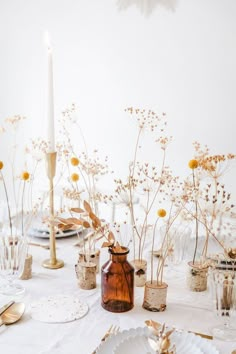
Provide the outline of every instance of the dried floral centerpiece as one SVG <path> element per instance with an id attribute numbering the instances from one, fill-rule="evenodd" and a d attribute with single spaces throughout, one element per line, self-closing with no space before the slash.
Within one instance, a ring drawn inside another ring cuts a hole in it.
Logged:
<path id="1" fill-rule="evenodd" d="M 85 199 L 87 200 L 96 214 L 98 215 L 98 203 L 103 201 L 103 194 L 99 191 L 97 186 L 100 178 L 110 172 L 107 162 L 109 158 L 106 156 L 104 160 L 101 159 L 97 149 L 94 149 L 92 153 L 89 150 L 82 130 L 75 116 L 76 114 L 76 107 L 73 103 L 71 107 L 62 112 L 62 116 L 60 120 L 60 125 L 61 141 L 58 145 L 58 159 L 64 167 L 63 175 L 66 172 L 69 178 L 67 178 L 68 186 L 64 188 L 64 195 L 66 199 L 71 201 L 71 203 L 77 206 Z M 75 129 L 80 133 L 81 139 L 78 140 L 83 144 L 80 146 L 76 145 L 72 140 L 70 130 Z"/>
<path id="2" fill-rule="evenodd" d="M 91 269 L 96 269 L 96 265 L 91 260 L 91 249 L 93 244 L 99 240 L 105 238 L 105 240 L 102 244 L 102 247 L 107 247 L 110 254 L 110 260 L 103 265 L 101 270 L 102 282 L 102 298 L 101 303 L 104 309 L 114 312 L 121 312 L 130 310 L 134 305 L 133 301 L 134 293 L 133 289 L 134 285 L 134 270 L 127 260 L 127 256 L 129 252 L 128 248 L 120 245 L 115 239 L 113 232 L 110 230 L 109 225 L 99 218 L 93 211 L 90 205 L 86 200 L 83 203 L 84 208 L 72 208 L 71 211 L 80 214 L 79 218 L 72 217 L 67 219 L 61 218 L 57 218 L 57 227 L 63 230 L 68 229 L 74 229 L 78 230 L 81 226 L 91 231 L 85 236 L 88 243 L 88 249 L 84 253 L 85 257 L 83 262 L 79 262 L 76 266 L 76 270 L 79 281 L 79 286 L 84 289 L 92 289 L 94 286 L 94 276 L 96 276 L 96 272 L 93 272 L 93 279 L 91 273 Z"/>
<path id="3" fill-rule="evenodd" d="M 165 218 L 167 213 L 165 209 L 159 209 L 157 212 L 157 217 L 154 225 L 152 238 L 151 259 L 151 280 L 145 283 L 145 289 L 144 293 L 143 308 L 148 309 L 146 310 L 157 312 L 166 310 L 166 304 L 167 292 L 168 284 L 163 281 L 164 272 L 164 268 L 167 259 L 169 255 L 172 251 L 173 239 L 174 236 L 169 233 L 171 229 L 179 215 L 182 208 L 177 202 L 177 200 L 172 200 L 171 206 L 168 214 L 169 214 L 163 229 L 164 231 L 161 241 L 161 246 L 159 251 L 159 255 L 156 267 L 155 277 L 154 274 L 154 246 L 156 235 L 156 229 L 159 219 Z"/>
<path id="4" fill-rule="evenodd" d="M 79 252 L 78 264 L 75 265 L 75 268 L 78 280 L 78 284 L 80 288 L 85 289 L 92 289 L 96 287 L 96 272 L 99 267 L 99 256 L 100 252 L 95 253 L 95 242 L 99 239 L 98 235 L 103 232 L 102 237 L 104 236 L 104 232 L 101 221 L 95 214 L 92 209 L 90 205 L 86 200 L 83 203 L 84 210 L 83 208 L 71 208 L 71 212 L 79 214 L 79 218 L 73 217 L 65 218 L 57 217 L 56 221 L 56 225 L 59 229 L 63 231 L 68 230 L 78 230 L 78 237 L 81 229 L 90 231 L 88 232 L 83 232 L 81 247 L 82 248 Z"/>
<path id="5" fill-rule="evenodd" d="M 129 165 L 129 173 L 126 182 L 119 179 L 115 180 L 116 186 L 116 198 L 122 198 L 125 194 L 127 201 L 127 206 L 129 210 L 133 232 L 133 247 L 134 259 L 133 263 L 135 270 L 135 282 L 136 286 L 144 286 L 146 279 L 146 274 L 147 262 L 143 256 L 144 248 L 147 238 L 149 226 L 149 218 L 152 212 L 155 202 L 165 198 L 165 189 L 173 178 L 170 170 L 166 164 L 166 149 L 172 138 L 165 136 L 166 117 L 164 112 L 160 117 L 154 111 L 148 110 L 135 109 L 131 107 L 124 110 L 136 118 L 138 123 L 138 130 L 133 159 Z M 145 130 L 149 131 L 154 137 L 154 142 L 160 145 L 160 152 L 161 154 L 159 166 L 151 166 L 149 162 L 138 161 L 138 155 L 141 148 L 141 138 L 142 134 Z M 142 203 L 142 214 L 139 209 L 139 216 L 137 216 L 134 205 L 135 195 L 141 195 Z"/>
<path id="6" fill-rule="evenodd" d="M 143 304 L 143 308 L 148 309 L 146 310 L 157 312 L 166 310 L 166 305 L 167 289 L 168 285 L 163 282 L 163 271 L 165 263 L 168 253 L 168 245 L 166 241 L 166 237 L 164 237 L 162 242 L 160 255 L 158 261 L 158 263 L 155 280 L 154 279 L 154 269 L 153 265 L 154 257 L 153 253 L 154 249 L 154 244 L 156 232 L 156 228 L 159 218 L 163 218 L 167 215 L 165 209 L 159 209 L 157 213 L 158 216 L 155 223 L 153 230 L 152 242 L 151 259 L 151 280 L 146 282 L 145 285 L 144 297 Z"/>
<path id="7" fill-rule="evenodd" d="M 10 277 L 21 276 L 21 279 L 29 279 L 31 276 L 32 257 L 29 252 L 26 235 L 33 218 L 40 204 L 40 200 L 35 200 L 33 195 L 34 189 L 33 189 L 37 164 L 34 160 L 31 167 L 32 173 L 29 172 L 27 166 L 29 162 L 26 157 L 22 170 L 16 164 L 16 160 L 20 161 L 19 154 L 24 147 L 17 142 L 18 127 L 26 118 L 18 115 L 5 120 L 6 127 L 1 130 L 8 137 L 8 143 L 11 143 L 11 135 L 13 130 L 13 142 L 11 148 L 7 149 L 8 155 L 4 161 L 0 161 L 0 186 L 4 196 L 1 199 L 4 206 L 4 211 L 6 211 L 6 217 L 2 214 L 1 226 L 0 269 L 2 273 L 8 273 Z M 15 287 L 15 293 L 20 293 L 24 290 L 18 283 L 14 286 L 9 284 L 9 293 L 13 294 Z M 5 294 L 7 290 L 3 289 Z M 5 203 L 3 202 L 5 198 Z"/>
<path id="8" fill-rule="evenodd" d="M 199 143 L 195 142 L 194 145 L 196 153 L 195 159 L 189 161 L 189 166 L 192 171 L 192 183 L 188 180 L 185 185 L 186 189 L 185 197 L 190 203 L 194 205 L 194 210 L 190 207 L 184 207 L 187 212 L 195 222 L 195 244 L 192 262 L 189 263 L 190 267 L 188 282 L 190 289 L 194 291 L 204 291 L 207 287 L 207 273 L 209 258 L 208 249 L 210 236 L 214 240 L 221 252 L 230 253 L 232 249 L 226 247 L 222 241 L 222 237 L 221 233 L 226 229 L 225 224 L 225 219 L 235 214 L 235 206 L 231 201 L 231 195 L 226 190 L 224 185 L 221 180 L 231 161 L 235 160 L 236 156 L 232 154 L 224 155 L 210 155 L 208 147 L 202 149 Z M 199 230 L 200 226 L 205 234 L 205 242 L 199 255 Z"/>

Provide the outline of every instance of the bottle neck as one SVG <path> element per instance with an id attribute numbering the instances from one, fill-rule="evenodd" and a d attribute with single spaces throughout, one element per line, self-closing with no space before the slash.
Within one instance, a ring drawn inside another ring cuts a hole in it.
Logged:
<path id="1" fill-rule="evenodd" d="M 125 254 L 119 254 L 111 253 L 110 256 L 110 258 L 113 262 L 120 263 L 127 261 L 127 253 Z"/>

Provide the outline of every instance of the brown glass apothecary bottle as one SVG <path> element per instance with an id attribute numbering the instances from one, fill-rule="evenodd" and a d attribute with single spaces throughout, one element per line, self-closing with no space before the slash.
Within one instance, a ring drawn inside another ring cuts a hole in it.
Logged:
<path id="1" fill-rule="evenodd" d="M 127 256 L 129 252 L 129 249 L 125 247 L 121 247 L 121 251 L 118 253 L 114 253 L 112 249 L 109 249 L 110 259 L 102 266 L 101 273 L 101 287 L 102 295 L 101 304 L 103 308 L 109 311 L 118 313 L 128 311 L 132 309 L 134 305 L 134 269 L 131 264 L 127 260 Z"/>

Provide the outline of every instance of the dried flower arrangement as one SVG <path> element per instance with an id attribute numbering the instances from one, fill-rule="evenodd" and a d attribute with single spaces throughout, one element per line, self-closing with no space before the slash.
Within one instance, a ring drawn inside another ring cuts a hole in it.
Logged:
<path id="1" fill-rule="evenodd" d="M 138 125 L 137 137 L 136 139 L 133 159 L 129 166 L 129 173 L 126 181 L 122 181 L 121 179 L 115 179 L 116 187 L 116 198 L 122 198 L 125 194 L 127 201 L 127 205 L 130 214 L 133 231 L 133 246 L 134 258 L 141 262 L 143 258 L 143 252 L 146 241 L 150 215 L 157 200 L 162 201 L 166 198 L 166 190 L 173 179 L 172 174 L 166 163 L 166 152 L 168 144 L 172 141 L 172 137 L 165 136 L 166 118 L 165 112 L 160 116 L 153 111 L 142 109 L 136 109 L 131 107 L 124 110 L 137 119 Z M 144 131 L 149 131 L 154 137 L 153 141 L 160 146 L 161 157 L 159 166 L 151 166 L 149 162 L 144 162 L 138 161 L 138 155 L 141 148 L 141 136 Z M 143 211 L 142 215 L 137 216 L 134 206 L 135 195 L 141 195 L 142 199 Z"/>
<path id="2" fill-rule="evenodd" d="M 221 240 L 221 230 L 225 228 L 224 223 L 226 217 L 235 215 L 235 206 L 231 201 L 231 194 L 226 192 L 225 186 L 221 181 L 222 178 L 230 164 L 236 157 L 236 155 L 231 154 L 225 155 L 209 155 L 209 147 L 202 148 L 200 144 L 196 142 L 194 143 L 195 153 L 194 159 L 190 160 L 188 165 L 192 172 L 192 176 L 184 181 L 183 194 L 182 199 L 185 203 L 183 210 L 191 220 L 195 222 L 195 243 L 192 262 L 189 262 L 190 270 L 187 277 L 187 283 L 191 290 L 196 291 L 204 291 L 207 287 L 207 272 L 210 261 L 209 256 L 209 239 L 213 239 L 218 246 L 219 252 L 223 252 L 229 257 L 234 255 L 234 247 L 227 248 Z M 199 242 L 199 231 L 203 232 L 204 245 L 202 247 Z"/>
<path id="3" fill-rule="evenodd" d="M 19 126 L 26 118 L 19 115 L 5 119 L 6 126 L 1 130 L 5 134 L 10 133 L 13 129 L 13 138 L 14 142 L 11 148 L 8 149 L 9 155 L 6 162 L 0 161 L 0 181 L 1 179 L 6 202 L 8 218 L 8 223 L 11 236 L 20 235 L 25 235 L 27 232 L 34 216 L 36 214 L 41 202 L 40 198 L 36 199 L 34 197 L 34 185 L 38 164 L 36 160 L 30 161 L 26 153 L 25 156 L 24 166 L 20 171 L 15 162 L 19 157 L 19 152 L 23 147 L 17 143 L 17 137 Z M 30 163 L 30 172 L 29 173 L 27 166 Z M 26 149 L 22 153 L 29 151 Z M 10 175 L 11 177 L 5 178 Z"/>
<path id="4" fill-rule="evenodd" d="M 172 197 L 171 205 L 166 222 L 163 226 L 163 232 L 160 249 L 158 252 L 158 259 L 156 269 L 156 277 L 154 277 L 154 246 L 156 235 L 156 229 L 159 219 L 164 219 L 167 214 L 166 210 L 162 208 L 157 211 L 157 217 L 153 229 L 152 241 L 151 254 L 151 280 L 146 282 L 145 283 L 145 287 L 143 304 L 143 308 L 148 309 L 146 310 L 157 312 L 166 310 L 166 301 L 168 284 L 163 281 L 164 272 L 164 268 L 166 261 L 168 257 L 172 251 L 173 245 L 173 238 L 175 234 L 171 234 L 171 229 L 179 215 L 182 209 L 178 196 Z"/>
<path id="5" fill-rule="evenodd" d="M 185 181 L 185 197 L 190 204 L 194 204 L 194 210 L 192 210 L 191 206 L 187 207 L 185 203 L 184 209 L 191 217 L 195 222 L 195 245 L 193 257 L 193 265 L 196 261 L 199 237 L 199 227 L 201 226 L 205 234 L 205 240 L 203 248 L 201 252 L 201 259 L 203 263 L 206 261 L 208 254 L 209 237 L 212 237 L 220 247 L 221 250 L 227 253 L 232 253 L 232 249 L 227 250 L 227 248 L 222 240 L 222 233 L 226 232 L 226 238 L 231 237 L 230 226 L 231 226 L 227 219 L 235 217 L 235 206 L 231 200 L 231 194 L 227 192 L 224 184 L 221 180 L 232 162 L 236 159 L 236 155 L 231 154 L 223 155 L 210 155 L 208 147 L 202 148 L 198 142 L 194 142 L 195 155 L 194 159 L 189 161 L 189 166 L 192 170 L 192 184 L 189 180 Z"/>
<path id="6" fill-rule="evenodd" d="M 63 174 L 67 174 L 68 187 L 64 187 L 64 196 L 71 201 L 76 201 L 78 207 L 83 199 L 87 199 L 96 214 L 98 214 L 98 203 L 103 199 L 103 195 L 98 191 L 97 186 L 99 179 L 110 172 L 107 162 L 108 160 L 107 155 L 104 161 L 100 159 L 97 149 L 94 149 L 92 153 L 89 152 L 83 132 L 75 117 L 76 111 L 76 107 L 73 103 L 72 106 L 62 112 L 62 116 L 60 120 L 60 126 L 61 142 L 57 144 L 58 158 L 60 164 L 65 167 Z M 71 128 L 75 129 L 80 133 L 82 145 L 81 147 L 75 145 L 72 140 L 70 132 L 69 132 Z"/>
<path id="7" fill-rule="evenodd" d="M 163 274 L 163 270 L 165 262 L 168 252 L 168 246 L 166 250 L 164 250 L 164 246 L 167 245 L 166 241 L 166 237 L 164 237 L 162 242 L 160 254 L 159 259 L 156 276 L 156 283 L 159 284 L 157 283 L 161 284 L 162 282 Z M 159 218 L 164 218 L 166 215 L 166 210 L 164 209 L 159 209 L 157 212 L 157 218 L 154 225 L 152 239 L 151 258 L 151 284 L 153 283 L 154 273 L 153 269 L 154 253 L 154 244 L 156 232 L 156 227 L 159 220 Z"/>
<path id="8" fill-rule="evenodd" d="M 86 240 L 87 242 L 87 250 L 84 249 L 85 253 L 89 255 L 93 249 L 97 241 L 104 238 L 105 240 L 102 245 L 102 247 L 107 247 L 114 253 L 120 253 L 123 249 L 121 245 L 116 241 L 113 232 L 109 228 L 109 224 L 104 221 L 104 220 L 99 218 L 94 212 L 92 208 L 88 202 L 84 200 L 83 203 L 83 208 L 71 208 L 71 212 L 79 214 L 78 218 L 72 217 L 68 218 L 64 218 L 56 217 L 56 225 L 59 229 L 64 230 L 70 229 L 71 230 L 80 230 L 82 227 L 91 231 L 83 237 L 83 247 L 86 248 Z"/>

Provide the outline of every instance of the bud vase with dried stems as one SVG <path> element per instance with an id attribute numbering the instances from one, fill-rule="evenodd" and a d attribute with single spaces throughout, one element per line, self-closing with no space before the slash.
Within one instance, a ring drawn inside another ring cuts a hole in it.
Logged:
<path id="1" fill-rule="evenodd" d="M 109 248 L 110 258 L 101 268 L 101 304 L 104 309 L 108 311 L 117 313 L 124 312 L 128 311 L 132 309 L 134 305 L 134 269 L 127 259 L 127 256 L 129 252 L 128 248 L 120 246 L 119 252 L 114 252 L 113 248 Z"/>
<path id="2" fill-rule="evenodd" d="M 81 289 L 87 289 L 87 290 L 91 289 L 96 288 L 96 274 L 98 273 L 99 267 L 99 261 L 100 251 L 98 250 L 96 251 L 91 249 L 90 238 L 89 236 L 86 240 L 88 244 L 88 248 L 85 247 L 86 242 L 85 241 L 83 242 L 84 246 L 79 252 L 78 262 L 75 266 L 76 273 L 78 281 L 78 284 Z"/>
<path id="3" fill-rule="evenodd" d="M 100 250 L 96 248 L 94 249 L 93 249 L 89 252 L 82 249 L 79 250 L 78 263 L 84 262 L 87 260 L 92 263 L 95 263 L 96 267 L 96 272 L 97 274 L 100 273 Z"/>
<path id="4" fill-rule="evenodd" d="M 153 279 L 153 258 L 154 242 L 156 230 L 157 223 L 159 219 L 166 216 L 166 211 L 163 209 L 159 209 L 157 213 L 158 217 L 156 220 L 153 230 L 152 244 L 151 255 L 151 280 L 145 283 L 145 289 L 144 293 L 143 308 L 150 311 L 156 312 L 165 311 L 166 307 L 167 290 L 168 286 L 163 280 L 163 271 L 166 258 L 168 254 L 168 249 L 166 240 L 167 238 L 167 231 L 162 241 L 161 253 L 158 262 L 156 274 L 156 280 Z"/>
<path id="5" fill-rule="evenodd" d="M 75 266 L 76 273 L 78 281 L 78 286 L 82 289 L 88 290 L 91 289 L 96 288 L 96 274 L 98 273 L 99 269 L 100 250 L 95 250 L 95 249 L 91 244 L 91 236 L 93 236 L 93 233 L 91 233 L 86 236 L 87 238 L 85 241 L 83 238 L 83 246 L 79 252 L 78 262 Z M 86 247 L 86 242 L 88 245 L 88 247 Z"/>
<path id="6" fill-rule="evenodd" d="M 157 199 L 164 200 L 168 194 L 167 190 L 169 186 L 172 176 L 170 171 L 166 164 L 166 153 L 167 147 L 172 138 L 165 135 L 166 121 L 166 117 L 165 113 L 159 114 L 151 110 L 130 107 L 124 110 L 137 120 L 137 131 L 132 161 L 129 163 L 127 180 L 116 179 L 116 196 L 121 198 L 124 193 L 127 195 L 127 205 L 129 209 L 130 216 L 133 229 L 133 259 L 132 263 L 135 269 L 135 286 L 144 286 L 147 278 L 147 262 L 143 257 L 144 250 L 148 236 L 149 222 L 150 215 Z M 156 144 L 160 150 L 161 156 L 159 165 L 152 165 L 148 162 L 138 161 L 140 151 L 142 144 L 142 137 L 144 133 L 149 132 L 151 136 L 150 144 Z M 137 214 L 134 206 L 137 193 L 142 195 L 142 205 Z"/>
<path id="7" fill-rule="evenodd" d="M 188 262 L 188 266 L 189 266 L 187 274 L 187 285 L 190 290 L 198 292 L 205 291 L 207 288 L 207 275 L 208 267 L 203 265 L 201 262 L 196 262 L 196 258 L 198 246 L 199 236 L 198 213 L 198 198 L 199 186 L 196 182 L 196 178 L 195 171 L 198 167 L 198 161 L 194 159 L 189 161 L 188 165 L 192 172 L 192 180 L 193 196 L 195 208 L 195 215 L 194 213 L 195 221 L 195 244 L 193 258 L 192 262 Z"/>
<path id="8" fill-rule="evenodd" d="M 75 269 L 78 281 L 78 284 L 79 288 L 86 290 L 90 290 L 96 288 L 96 264 L 91 262 L 79 262 L 79 263 L 75 265 Z"/>
<path id="9" fill-rule="evenodd" d="M 226 192 L 225 186 L 222 182 L 222 177 L 226 170 L 230 162 L 236 158 L 235 154 L 219 155 L 209 155 L 209 147 L 201 147 L 199 143 L 195 141 L 194 146 L 196 155 L 195 159 L 189 161 L 188 165 L 192 172 L 192 183 L 187 181 L 188 188 L 185 194 L 190 196 L 189 201 L 195 205 L 194 212 L 190 209 L 185 208 L 187 212 L 195 222 L 195 247 L 192 262 L 188 262 L 189 268 L 187 279 L 187 284 L 192 291 L 203 291 L 207 289 L 207 266 L 208 250 L 209 236 L 213 237 L 225 253 L 225 248 L 222 242 L 220 242 L 217 236 L 226 226 L 221 224 L 225 216 L 232 215 L 235 206 L 230 200 L 231 194 Z M 201 254 L 200 259 L 197 260 L 197 252 L 199 249 L 199 223 L 203 226 L 205 233 L 205 242 Z"/>

